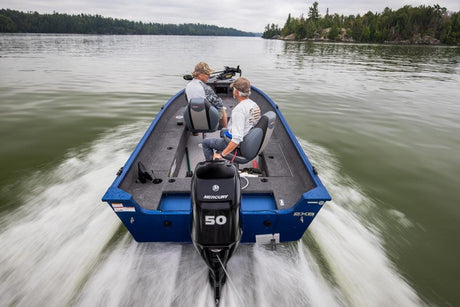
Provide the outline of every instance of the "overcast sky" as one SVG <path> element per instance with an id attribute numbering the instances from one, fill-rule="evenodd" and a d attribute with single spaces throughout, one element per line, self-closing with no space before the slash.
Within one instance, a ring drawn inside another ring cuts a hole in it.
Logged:
<path id="1" fill-rule="evenodd" d="M 198 23 L 229 27 L 251 32 L 263 32 L 265 25 L 273 23 L 283 27 L 289 13 L 294 17 L 298 17 L 302 14 L 307 15 L 308 9 L 314 1 L 296 0 L 172 0 L 0 0 L 0 8 L 6 8 L 23 11 L 36 11 L 40 13 L 51 13 L 55 11 L 59 13 L 76 14 L 82 13 L 144 22 L 181 24 L 182 23 Z M 324 15 L 328 7 L 330 14 L 350 15 L 363 14 L 369 11 L 381 13 L 385 7 L 397 9 L 405 5 L 417 6 L 438 4 L 442 7 L 446 7 L 450 11 L 460 11 L 460 0 L 327 0 L 318 0 L 320 13 Z"/>

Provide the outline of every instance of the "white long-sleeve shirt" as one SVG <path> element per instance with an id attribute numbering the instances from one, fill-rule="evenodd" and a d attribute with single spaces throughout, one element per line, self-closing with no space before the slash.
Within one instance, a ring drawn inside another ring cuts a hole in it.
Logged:
<path id="1" fill-rule="evenodd" d="M 228 126 L 232 137 L 232 142 L 239 144 L 254 125 L 256 125 L 260 118 L 260 108 L 255 102 L 248 98 L 238 103 L 232 111 L 231 119 Z"/>

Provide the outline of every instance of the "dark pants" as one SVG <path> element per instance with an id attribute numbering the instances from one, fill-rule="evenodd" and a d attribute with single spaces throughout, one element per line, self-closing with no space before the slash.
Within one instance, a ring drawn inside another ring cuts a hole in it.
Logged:
<path id="1" fill-rule="evenodd" d="M 230 139 L 224 137 L 224 134 L 226 129 L 222 129 L 220 133 L 221 137 L 222 138 L 208 138 L 204 139 L 202 143 L 202 147 L 206 162 L 207 161 L 211 161 L 213 158 L 214 150 L 218 152 L 220 152 L 224 150 L 227 146 L 230 140 Z"/>

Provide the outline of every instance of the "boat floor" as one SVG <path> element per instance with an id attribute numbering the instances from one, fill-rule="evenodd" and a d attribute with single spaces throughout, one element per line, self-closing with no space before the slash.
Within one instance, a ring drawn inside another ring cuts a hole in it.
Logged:
<path id="1" fill-rule="evenodd" d="M 193 171 L 198 162 L 205 161 L 201 145 L 203 137 L 219 137 L 219 132 L 200 134 L 196 137 L 183 126 L 176 123 L 176 116 L 182 114 L 186 104 L 184 95 L 180 95 L 165 111 L 157 125 L 148 138 L 120 187 L 131 195 L 140 206 L 148 210 L 160 210 L 159 205 L 163 196 L 170 194 L 190 194 L 191 184 L 191 177 L 187 177 L 188 165 L 184 149 L 188 148 L 190 168 Z M 257 163 L 262 172 L 260 176 L 252 177 L 242 174 L 247 180 L 242 178 L 242 186 L 248 186 L 242 191 L 242 195 L 272 195 L 274 200 L 274 210 L 288 209 L 297 203 L 302 194 L 314 188 L 315 185 L 300 156 L 278 118 L 272 136 L 264 151 L 259 155 Z M 158 178 L 162 180 L 159 184 L 148 183 L 142 184 L 137 179 L 137 165 L 139 161 Z M 254 92 L 251 97 L 261 108 L 262 114 L 273 109 L 263 96 Z M 224 97 L 224 104 L 227 109 L 227 115 L 231 118 L 231 111 L 237 102 L 232 98 Z M 240 170 L 249 167 L 253 167 L 252 163 L 245 165 L 239 165 Z"/>

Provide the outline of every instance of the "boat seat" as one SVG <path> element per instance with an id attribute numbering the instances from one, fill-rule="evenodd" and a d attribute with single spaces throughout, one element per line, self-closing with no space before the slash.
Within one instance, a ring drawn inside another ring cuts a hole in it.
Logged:
<path id="1" fill-rule="evenodd" d="M 186 125 L 189 131 L 194 132 L 213 132 L 217 130 L 219 126 L 219 122 L 220 116 L 219 111 L 213 106 L 209 102 L 206 98 L 192 98 L 186 107 L 183 114 Z"/>
<path id="2" fill-rule="evenodd" d="M 276 119 L 276 113 L 272 111 L 267 111 L 269 112 L 264 113 L 257 124 L 253 127 L 243 139 L 236 150 L 236 157 L 234 152 L 224 157 L 225 159 L 234 161 L 235 163 L 244 164 L 249 162 L 255 158 L 259 154 L 263 151 L 265 147 L 268 143 L 271 137 L 274 127 Z"/>

